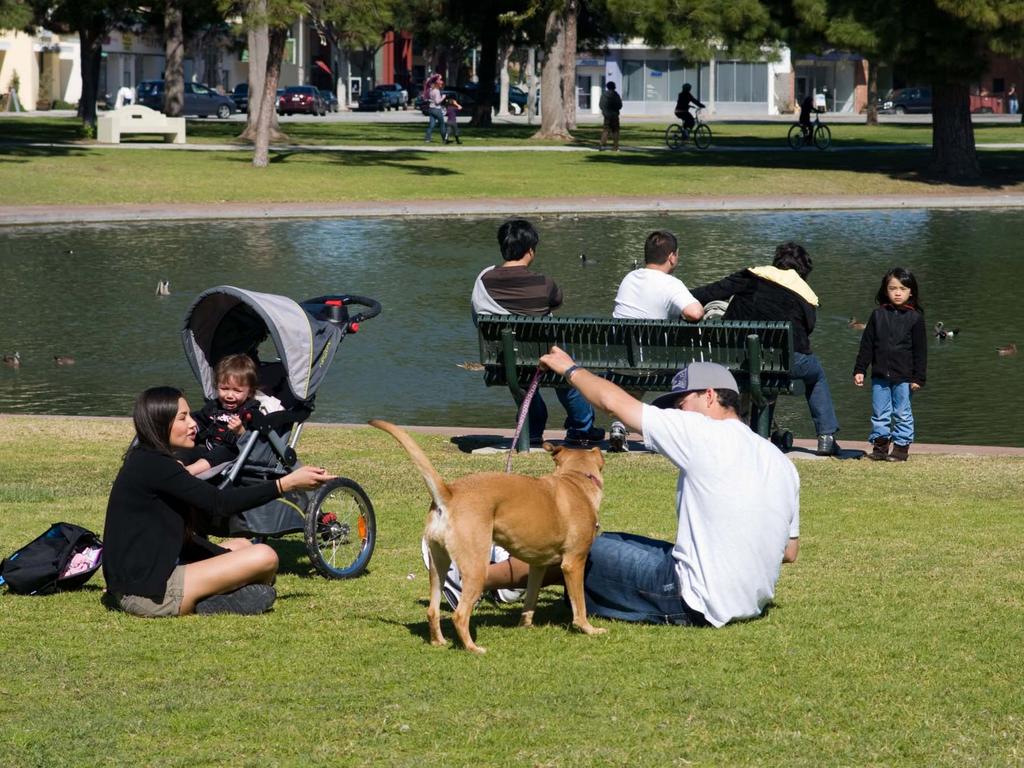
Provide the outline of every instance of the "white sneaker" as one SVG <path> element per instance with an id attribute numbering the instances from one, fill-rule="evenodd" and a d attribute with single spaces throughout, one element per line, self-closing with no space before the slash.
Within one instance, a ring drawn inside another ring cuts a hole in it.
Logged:
<path id="1" fill-rule="evenodd" d="M 453 611 L 458 605 L 462 591 L 461 576 L 456 565 L 452 561 L 442 587 L 442 592 Z M 521 600 L 525 593 L 525 589 L 497 589 L 487 595 L 496 602 L 503 603 L 509 603 Z M 510 556 L 508 552 L 499 546 L 492 544 L 490 561 L 492 564 L 508 560 Z M 430 556 L 429 545 L 424 537 L 421 541 L 421 549 L 425 566 L 429 571 L 430 565 Z"/>
<path id="2" fill-rule="evenodd" d="M 612 452 L 629 452 L 628 441 L 628 431 L 623 423 L 619 421 L 615 421 L 610 425 L 609 436 L 609 450 Z"/>

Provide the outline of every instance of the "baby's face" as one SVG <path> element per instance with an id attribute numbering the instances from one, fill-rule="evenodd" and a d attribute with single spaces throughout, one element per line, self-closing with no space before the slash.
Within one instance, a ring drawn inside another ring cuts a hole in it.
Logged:
<path id="1" fill-rule="evenodd" d="M 231 411 L 235 411 L 249 399 L 252 395 L 252 389 L 236 377 L 228 377 L 219 381 L 217 385 L 218 399 L 222 407 L 226 410 Z"/>

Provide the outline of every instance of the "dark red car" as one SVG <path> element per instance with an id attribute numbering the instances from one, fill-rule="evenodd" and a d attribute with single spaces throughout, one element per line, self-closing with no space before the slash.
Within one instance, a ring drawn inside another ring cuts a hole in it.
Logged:
<path id="1" fill-rule="evenodd" d="M 278 99 L 277 110 L 278 114 L 289 115 L 296 113 L 305 113 L 315 115 L 326 115 L 327 109 L 320 91 L 312 86 L 292 86 L 286 88 Z"/>

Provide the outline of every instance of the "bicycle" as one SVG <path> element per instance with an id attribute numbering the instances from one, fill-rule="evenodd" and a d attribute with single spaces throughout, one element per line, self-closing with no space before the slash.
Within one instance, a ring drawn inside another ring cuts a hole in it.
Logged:
<path id="1" fill-rule="evenodd" d="M 820 110 L 814 109 L 814 121 L 808 129 L 799 122 L 790 127 L 787 138 L 789 146 L 794 150 L 798 150 L 804 146 L 814 145 L 820 150 L 827 150 L 831 143 L 831 132 L 827 125 L 820 122 Z"/>
<path id="2" fill-rule="evenodd" d="M 695 126 L 691 129 L 687 129 L 678 124 L 673 123 L 665 130 L 665 141 L 668 148 L 672 150 L 679 150 L 692 138 L 696 147 L 703 150 L 709 147 L 712 139 L 712 132 L 710 128 L 702 119 L 703 110 L 698 108 L 695 112 Z"/>

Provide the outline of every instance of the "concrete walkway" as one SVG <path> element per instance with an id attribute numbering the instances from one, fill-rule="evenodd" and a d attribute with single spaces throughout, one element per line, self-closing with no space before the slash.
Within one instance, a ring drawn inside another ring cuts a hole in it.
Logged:
<path id="1" fill-rule="evenodd" d="M 1024 194 L 978 192 L 953 194 L 844 196 L 815 195 L 778 197 L 736 196 L 698 198 L 692 197 L 607 197 L 589 196 L 554 198 L 484 198 L 472 200 L 430 200 L 317 203 L 126 204 L 65 206 L 0 206 L 0 225 L 149 221 L 249 219 L 407 217 L 475 217 L 517 215 L 551 215 L 572 217 L 628 213 L 678 213 L 740 211 L 916 209 L 1024 208 Z"/>

